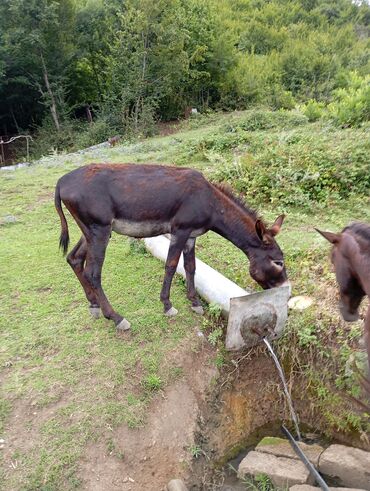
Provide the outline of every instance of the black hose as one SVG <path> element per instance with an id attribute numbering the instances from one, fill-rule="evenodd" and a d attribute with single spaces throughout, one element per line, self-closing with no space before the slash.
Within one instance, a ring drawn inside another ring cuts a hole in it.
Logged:
<path id="1" fill-rule="evenodd" d="M 293 448 L 296 453 L 300 458 L 306 467 L 314 476 L 317 483 L 323 491 L 329 491 L 329 488 L 326 483 L 322 477 L 308 459 L 302 450 L 296 442 L 291 434 L 287 428 L 282 424 L 281 428 L 283 432 L 288 438 Z"/>

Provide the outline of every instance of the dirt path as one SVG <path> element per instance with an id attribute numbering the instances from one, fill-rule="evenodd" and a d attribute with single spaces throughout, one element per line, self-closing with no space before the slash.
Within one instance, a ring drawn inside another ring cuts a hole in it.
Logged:
<path id="1" fill-rule="evenodd" d="M 200 406 L 204 402 L 212 380 L 217 371 L 210 358 L 212 351 L 209 346 L 200 344 L 195 352 L 184 346 L 181 352 L 175 354 L 177 364 L 182 367 L 184 376 L 155 398 L 148 412 L 148 418 L 144 427 L 139 429 L 130 429 L 125 425 L 111 431 L 100 442 L 89 445 L 81 462 L 79 476 L 83 482 L 82 489 L 90 491 L 158 491 L 163 489 L 169 480 L 188 476 L 192 457 L 190 450 L 194 443 Z M 109 438 L 109 450 L 106 442 Z"/>

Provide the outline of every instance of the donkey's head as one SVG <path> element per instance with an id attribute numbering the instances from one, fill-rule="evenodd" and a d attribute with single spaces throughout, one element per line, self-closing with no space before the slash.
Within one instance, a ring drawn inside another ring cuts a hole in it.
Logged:
<path id="1" fill-rule="evenodd" d="M 364 296 L 364 292 L 357 278 L 352 269 L 350 259 L 354 253 L 354 239 L 348 234 L 327 232 L 315 229 L 318 232 L 333 245 L 331 252 L 331 259 L 335 272 L 340 291 L 340 301 L 339 306 L 341 314 L 344 320 L 350 322 L 355 321 L 359 319 L 359 314 L 358 309 L 362 299 Z"/>
<path id="2" fill-rule="evenodd" d="M 250 266 L 250 273 L 252 277 L 262 288 L 267 289 L 289 284 L 285 267 L 283 254 L 274 237 L 278 234 L 282 225 L 284 219 L 284 215 L 280 215 L 271 228 L 267 228 L 261 220 L 257 220 L 255 224 L 255 229 L 258 239 L 258 243 L 249 254 Z"/>

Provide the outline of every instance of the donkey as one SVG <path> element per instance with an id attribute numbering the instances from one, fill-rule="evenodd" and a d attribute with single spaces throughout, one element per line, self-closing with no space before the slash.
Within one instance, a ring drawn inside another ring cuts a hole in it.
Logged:
<path id="1" fill-rule="evenodd" d="M 333 245 L 331 253 L 331 260 L 335 270 L 337 280 L 340 290 L 340 301 L 339 306 L 341 314 L 344 320 L 350 322 L 359 320 L 359 314 L 358 310 L 362 300 L 367 295 L 370 299 L 370 225 L 358 222 L 350 225 L 344 228 L 341 233 L 326 232 L 315 229 Z M 368 357 L 368 361 L 370 365 L 370 305 L 367 311 L 364 326 L 364 336 Z"/>
<path id="2" fill-rule="evenodd" d="M 165 274 L 160 296 L 166 316 L 176 315 L 177 311 L 170 302 L 170 287 L 182 251 L 184 256 L 184 268 L 186 272 L 187 296 L 195 313 L 203 314 L 203 310 L 194 285 L 195 263 L 195 242 L 197 237 L 212 230 L 229 240 L 248 256 L 250 263 L 250 273 L 254 280 L 265 289 L 280 286 L 288 281 L 282 253 L 274 238 L 280 230 L 284 216 L 279 216 L 271 228 L 267 227 L 254 210 L 248 208 L 225 187 L 210 184 L 200 172 L 191 169 L 157 165 L 109 164 L 92 164 L 79 168 L 63 176 L 56 185 L 55 206 L 61 221 L 60 245 L 65 255 L 68 249 L 69 239 L 67 222 L 62 207 L 62 201 L 83 232 L 80 240 L 68 255 L 67 260 L 80 282 L 90 303 L 90 313 L 96 317 L 100 315 L 100 308 L 105 318 L 113 320 L 118 329 L 125 330 L 130 328 L 130 323 L 112 308 L 101 286 L 101 274 L 106 249 L 112 230 L 120 234 L 138 238 L 156 236 L 168 233 L 172 235 L 165 267 Z"/>

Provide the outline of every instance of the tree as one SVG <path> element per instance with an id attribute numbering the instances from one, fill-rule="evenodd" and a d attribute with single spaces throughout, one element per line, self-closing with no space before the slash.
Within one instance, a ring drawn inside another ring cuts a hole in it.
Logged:
<path id="1" fill-rule="evenodd" d="M 13 105 L 22 105 L 21 101 L 34 97 L 35 89 L 39 92 L 38 101 L 45 105 L 49 110 L 56 129 L 60 130 L 60 111 L 64 102 L 64 88 L 66 68 L 73 54 L 73 47 L 71 38 L 73 18 L 73 3 L 69 0 L 61 2 L 49 0 L 2 0 L 0 14 L 2 27 L 1 43 L 2 49 L 5 54 L 5 68 L 8 90 L 12 92 L 12 85 L 21 86 L 23 90 L 17 92 L 20 97 L 13 100 Z"/>

